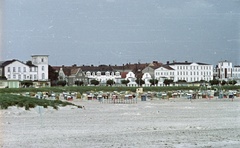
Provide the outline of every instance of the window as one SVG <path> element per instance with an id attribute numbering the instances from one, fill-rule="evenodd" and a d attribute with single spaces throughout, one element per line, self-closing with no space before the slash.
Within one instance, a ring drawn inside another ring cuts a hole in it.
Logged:
<path id="1" fill-rule="evenodd" d="M 26 75 L 23 76 L 25 81 L 26 78 Z"/>
<path id="2" fill-rule="evenodd" d="M 26 67 L 25 66 L 23 70 L 24 70 L 25 73 L 26 71 Z"/>
<path id="3" fill-rule="evenodd" d="M 13 68 L 13 72 L 16 72 L 16 70 L 14 66 Z"/>
<path id="4" fill-rule="evenodd" d="M 18 72 L 21 72 L 21 67 L 18 67 Z"/>
<path id="5" fill-rule="evenodd" d="M 45 75 L 46 74 L 42 73 L 42 79 L 45 79 Z"/>
<path id="6" fill-rule="evenodd" d="M 43 59 L 42 57 L 41 62 L 44 62 L 44 58 Z"/>
<path id="7" fill-rule="evenodd" d="M 8 67 L 8 72 L 10 72 L 10 67 Z"/>
<path id="8" fill-rule="evenodd" d="M 42 71 L 44 71 L 44 66 L 42 66 Z"/>
<path id="9" fill-rule="evenodd" d="M 34 74 L 34 80 L 37 80 L 37 76 L 38 75 Z"/>
<path id="10" fill-rule="evenodd" d="M 21 79 L 21 75 L 19 73 L 18 78 L 20 81 Z"/>
<path id="11" fill-rule="evenodd" d="M 8 78 L 9 79 L 11 79 L 11 75 L 9 73 Z"/>
<path id="12" fill-rule="evenodd" d="M 16 75 L 14 73 L 13 75 L 13 79 L 16 79 Z"/>

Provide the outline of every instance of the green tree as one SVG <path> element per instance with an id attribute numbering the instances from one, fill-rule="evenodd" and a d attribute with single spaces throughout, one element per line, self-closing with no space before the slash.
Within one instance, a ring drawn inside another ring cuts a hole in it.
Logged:
<path id="1" fill-rule="evenodd" d="M 173 80 L 171 79 L 165 79 L 163 83 L 167 86 L 169 86 L 172 82 L 173 84 Z"/>
<path id="2" fill-rule="evenodd" d="M 55 71 L 52 66 L 48 65 L 48 73 L 51 84 L 51 86 L 53 86 L 57 85 L 58 76 L 58 72 Z"/>
<path id="3" fill-rule="evenodd" d="M 141 86 L 146 83 L 140 78 L 138 78 L 134 81 L 140 86 Z"/>
<path id="4" fill-rule="evenodd" d="M 231 80 L 227 82 L 229 83 L 227 84 L 234 85 L 238 82 L 235 80 Z"/>
<path id="5" fill-rule="evenodd" d="M 210 85 L 218 85 L 220 81 L 216 79 L 211 80 L 209 81 Z"/>
<path id="6" fill-rule="evenodd" d="M 113 80 L 109 79 L 109 81 L 108 79 L 106 83 L 108 83 L 106 84 L 112 86 L 115 82 Z"/>
<path id="7" fill-rule="evenodd" d="M 68 83 L 64 80 L 59 80 L 58 82 L 57 80 L 57 85 L 60 86 L 64 86 Z"/>
<path id="8" fill-rule="evenodd" d="M 84 82 L 82 81 L 77 80 L 76 82 L 75 80 L 75 85 L 79 86 L 83 86 Z"/>
<path id="9" fill-rule="evenodd" d="M 33 61 L 28 61 L 27 60 L 26 65 L 31 66 L 33 65 L 32 62 Z"/>
<path id="10" fill-rule="evenodd" d="M 127 85 L 129 82 L 129 80 L 121 80 L 121 84 L 123 84 L 127 86 Z"/>
<path id="11" fill-rule="evenodd" d="M 156 79 L 151 79 L 150 81 L 151 85 L 155 85 L 158 84 L 158 80 Z"/>
<path id="12" fill-rule="evenodd" d="M 90 81 L 90 83 L 96 86 L 97 84 L 98 86 L 100 82 L 94 79 Z"/>
<path id="13" fill-rule="evenodd" d="M 221 82 L 221 85 L 225 86 L 224 85 L 228 83 L 224 80 Z"/>
<path id="14" fill-rule="evenodd" d="M 34 84 L 33 83 L 31 80 L 23 80 L 25 81 L 21 81 L 21 85 L 24 87 L 29 87 Z"/>

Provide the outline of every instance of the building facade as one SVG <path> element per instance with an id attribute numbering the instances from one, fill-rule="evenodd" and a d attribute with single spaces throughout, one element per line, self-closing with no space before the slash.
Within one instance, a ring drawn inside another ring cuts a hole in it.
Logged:
<path id="1" fill-rule="evenodd" d="M 4 61 L 0 62 L 0 68 L 1 76 L 5 76 L 7 80 L 17 80 L 21 81 L 25 80 L 38 81 L 48 81 L 48 56 L 40 56 L 34 55 L 36 56 L 32 56 L 32 61 L 29 62 L 31 63 L 24 63 L 18 60 L 12 60 Z"/>

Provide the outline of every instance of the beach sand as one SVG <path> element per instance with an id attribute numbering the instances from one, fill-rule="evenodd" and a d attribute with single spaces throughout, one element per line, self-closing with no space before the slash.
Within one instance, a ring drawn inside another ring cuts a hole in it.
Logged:
<path id="1" fill-rule="evenodd" d="M 37 107 L 26 112 L 23 108 L 11 107 L 6 110 L 1 110 L 1 126 L 0 124 L 1 133 L 0 137 L 1 147 L 8 148 L 19 147 L 17 148 L 35 147 L 48 148 L 52 147 L 61 148 L 99 147 L 144 147 L 175 147 L 179 148 L 194 147 L 223 147 L 236 148 L 240 147 L 240 99 L 236 98 L 233 102 L 228 99 L 195 99 L 191 102 L 187 99 L 181 99 L 162 100 L 157 99 L 144 101 L 139 101 L 135 104 L 110 104 L 100 103 L 95 100 L 88 101 L 86 100 L 73 100 L 72 102 L 76 104 L 85 106 L 85 110 L 70 106 L 64 107 L 60 107 L 58 111 L 51 108 L 44 109 Z"/>

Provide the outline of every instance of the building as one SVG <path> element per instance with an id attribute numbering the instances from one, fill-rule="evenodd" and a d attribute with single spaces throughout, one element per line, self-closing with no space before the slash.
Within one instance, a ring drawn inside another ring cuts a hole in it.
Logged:
<path id="1" fill-rule="evenodd" d="M 167 65 L 174 69 L 174 82 L 178 82 L 179 80 L 189 82 L 194 82 L 204 80 L 204 81 L 208 81 L 213 80 L 213 65 L 203 63 L 191 62 L 186 61 L 184 62 L 179 62 L 167 63 Z"/>
<path id="2" fill-rule="evenodd" d="M 154 73 L 155 77 L 156 80 L 157 78 L 158 82 L 158 86 L 162 86 L 165 84 L 163 83 L 165 79 L 169 79 L 174 80 L 175 74 L 175 69 L 174 69 L 168 65 L 161 65 L 159 68 L 155 69 Z"/>
<path id="3" fill-rule="evenodd" d="M 36 66 L 37 66 L 37 79 L 43 81 L 48 81 L 48 55 L 32 55 L 32 64 Z"/>
<path id="4" fill-rule="evenodd" d="M 48 56 L 46 55 L 35 55 L 33 56 L 32 57 L 32 61 L 29 61 L 26 63 L 20 61 L 15 59 L 11 60 L 3 61 L 0 62 L 0 76 L 5 78 L 9 81 L 17 80 L 20 81 L 28 80 L 35 81 L 41 81 L 48 82 Z"/>

